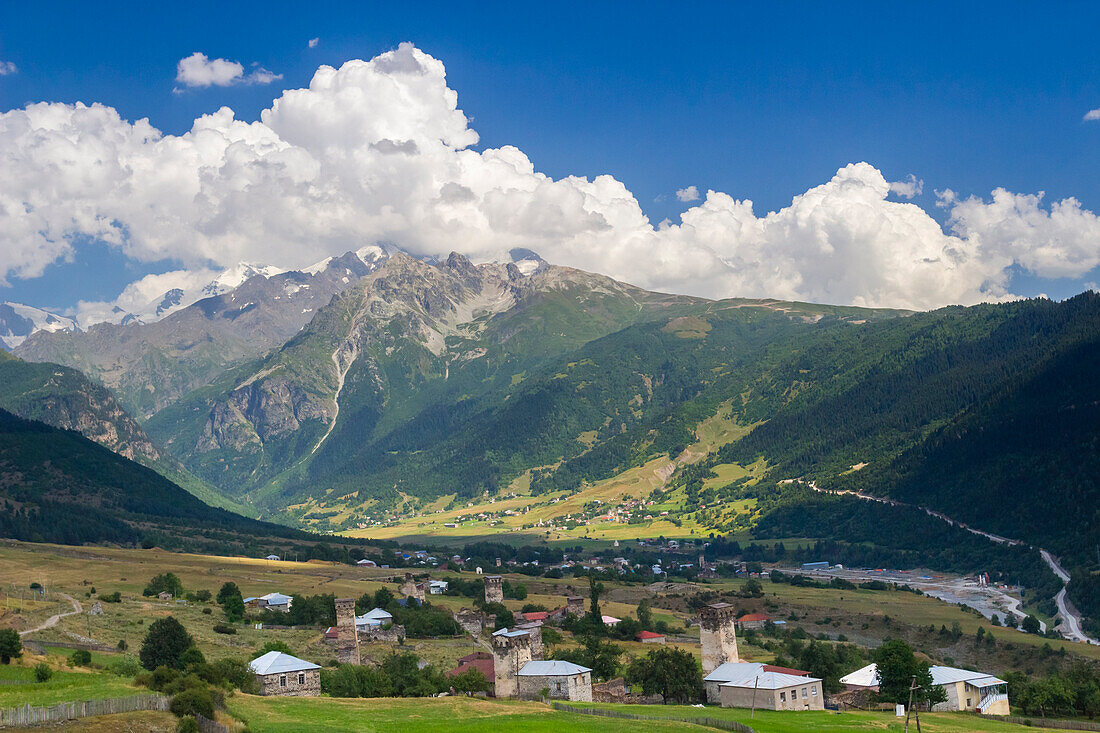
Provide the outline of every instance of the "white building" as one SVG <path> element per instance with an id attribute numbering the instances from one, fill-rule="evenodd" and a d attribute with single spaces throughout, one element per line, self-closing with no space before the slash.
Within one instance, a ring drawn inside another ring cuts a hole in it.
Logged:
<path id="1" fill-rule="evenodd" d="M 390 613 L 380 608 L 375 608 L 363 614 L 355 617 L 355 624 L 358 629 L 379 628 L 385 624 L 393 622 L 393 618 Z"/>
<path id="2" fill-rule="evenodd" d="M 995 715 L 1010 715 L 1010 708 L 1006 681 L 986 673 L 951 667 L 933 665 L 930 669 L 933 684 L 943 688 L 947 697 L 945 702 L 935 704 L 932 709 L 936 711 L 964 711 Z M 850 689 L 877 689 L 880 682 L 876 664 L 871 664 L 841 678 L 840 682 Z"/>
<path id="3" fill-rule="evenodd" d="M 734 662 L 721 665 L 703 679 L 709 702 L 718 702 L 723 707 L 751 707 L 773 710 L 824 710 L 824 691 L 821 680 L 800 671 L 758 663 Z"/>
<path id="4" fill-rule="evenodd" d="M 438 595 L 444 594 L 448 589 L 448 582 L 440 580 L 431 580 L 429 583 L 429 594 Z"/>

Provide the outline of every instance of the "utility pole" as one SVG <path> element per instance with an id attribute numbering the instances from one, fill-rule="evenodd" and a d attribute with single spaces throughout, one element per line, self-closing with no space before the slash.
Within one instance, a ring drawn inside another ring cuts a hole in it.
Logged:
<path id="1" fill-rule="evenodd" d="M 750 719 L 752 719 L 754 715 L 755 707 L 755 701 L 756 693 L 758 685 L 759 676 L 757 675 L 754 681 L 754 686 L 752 699 L 752 703 L 750 713 Z"/>
<path id="2" fill-rule="evenodd" d="M 909 729 L 909 723 L 910 713 L 912 713 L 915 720 L 917 733 L 921 732 L 919 721 L 919 711 L 913 710 L 913 701 L 914 693 L 917 689 L 916 680 L 916 676 L 912 675 L 911 686 L 909 689 L 909 702 L 906 713 L 905 729 L 905 733 L 908 733 Z"/>

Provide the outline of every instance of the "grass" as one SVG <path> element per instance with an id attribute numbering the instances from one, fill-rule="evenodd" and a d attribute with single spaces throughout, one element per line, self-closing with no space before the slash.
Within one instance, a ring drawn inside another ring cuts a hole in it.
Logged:
<path id="1" fill-rule="evenodd" d="M 390 699 L 268 698 L 237 694 L 230 702 L 229 709 L 236 717 L 245 720 L 253 733 L 315 733 L 433 731 L 464 732 L 487 731 L 524 731 L 532 733 L 555 733 L 566 730 L 576 733 L 610 733 L 624 730 L 623 721 L 553 711 L 541 703 L 490 700 L 473 698 Z M 696 726 L 671 721 L 646 725 L 647 730 L 660 731 L 699 730 Z"/>
<path id="2" fill-rule="evenodd" d="M 0 684 L 0 708 L 13 707 L 29 704 L 36 706 L 50 705 L 61 702 L 131 696 L 145 691 L 132 685 L 129 680 L 109 673 L 96 671 L 72 671 L 55 669 L 53 675 L 47 682 L 27 684 Z M 34 680 L 33 671 L 29 666 L 12 666 L 0 667 L 0 679 L 11 680 Z"/>
<path id="3" fill-rule="evenodd" d="M 823 733 L 845 733 L 849 731 L 900 731 L 904 729 L 904 720 L 887 713 L 854 711 L 841 713 L 830 711 L 776 711 L 758 710 L 750 716 L 750 710 L 739 708 L 722 708 L 711 706 L 704 708 L 669 705 L 624 705 L 589 703 L 575 703 L 576 707 L 618 709 L 628 713 L 672 719 L 689 720 L 696 717 L 707 717 L 737 721 L 750 726 L 759 733 L 800 733 L 804 731 Z M 965 731 L 996 733 L 1020 732 L 1020 726 L 965 713 L 922 713 L 920 717 L 921 729 L 930 733 L 958 733 Z M 619 721 L 628 725 L 644 725 L 634 721 Z M 1050 730 L 1036 727 L 1028 730 Z M 648 721 L 644 723 L 647 728 L 652 724 Z"/>

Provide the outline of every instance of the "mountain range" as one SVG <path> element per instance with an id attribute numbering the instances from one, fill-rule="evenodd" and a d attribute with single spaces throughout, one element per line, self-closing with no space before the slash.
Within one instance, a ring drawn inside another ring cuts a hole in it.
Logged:
<path id="1" fill-rule="evenodd" d="M 711 300 L 649 292 L 598 274 L 551 265 L 529 251 L 515 251 L 511 262 L 475 264 L 457 254 L 433 262 L 375 246 L 329 259 L 300 272 L 256 267 L 241 284 L 185 305 L 183 297 L 164 318 L 35 331 L 15 345 L 7 387 L 0 388 L 0 407 L 83 435 L 158 471 L 210 503 L 284 523 L 326 531 L 362 530 L 386 521 L 519 495 L 547 521 L 588 504 L 597 489 L 643 467 L 656 477 L 630 495 L 667 506 L 670 519 L 710 532 L 767 531 L 846 542 L 827 517 L 852 517 L 846 500 L 806 489 L 856 490 L 935 508 L 979 528 L 1039 543 L 1060 555 L 1085 585 L 1096 582 L 1094 544 L 1100 544 L 1100 486 L 1096 470 L 1100 391 L 1092 365 L 1100 353 L 1100 296 L 1090 292 L 1057 304 L 1043 299 L 921 313 L 764 300 Z"/>

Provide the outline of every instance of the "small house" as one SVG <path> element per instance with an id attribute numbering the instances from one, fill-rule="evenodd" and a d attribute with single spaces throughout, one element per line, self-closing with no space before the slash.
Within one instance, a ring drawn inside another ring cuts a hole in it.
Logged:
<path id="1" fill-rule="evenodd" d="M 545 693 L 551 698 L 588 702 L 592 701 L 591 669 L 570 662 L 558 660 L 534 660 L 526 663 L 517 673 L 519 696 L 525 698 L 539 698 Z"/>
<path id="2" fill-rule="evenodd" d="M 171 592 L 165 591 L 158 593 L 157 598 L 160 600 L 165 601 L 172 600 L 174 596 Z"/>
<path id="3" fill-rule="evenodd" d="M 382 626 L 393 622 L 393 618 L 391 614 L 383 609 L 379 608 L 375 608 L 355 618 L 355 624 L 358 629 L 380 628 Z"/>
<path id="4" fill-rule="evenodd" d="M 601 617 L 603 624 L 609 627 L 613 627 L 617 625 L 621 620 L 621 619 L 608 615 L 602 615 Z"/>
<path id="5" fill-rule="evenodd" d="M 293 597 L 276 592 L 273 592 L 260 597 L 259 600 L 264 603 L 259 608 L 268 608 L 275 611 L 284 612 L 288 612 L 292 604 Z"/>
<path id="6" fill-rule="evenodd" d="M 944 689 L 947 701 L 933 705 L 933 711 L 961 711 L 992 715 L 1010 715 L 1010 706 L 1007 691 L 1007 682 L 987 673 L 937 665 L 933 665 L 930 669 L 933 684 Z M 839 679 L 848 690 L 861 689 L 877 690 L 879 683 L 877 665 L 871 664 Z"/>
<path id="7" fill-rule="evenodd" d="M 495 662 L 492 654 L 481 650 L 459 658 L 457 667 L 444 673 L 449 678 L 468 672 L 471 669 L 478 669 L 489 683 L 488 692 L 491 696 L 494 692 L 495 672 Z"/>
<path id="8" fill-rule="evenodd" d="M 431 580 L 429 583 L 429 593 L 433 595 L 440 595 L 446 593 L 449 585 L 447 581 L 437 580 Z"/>
<path id="9" fill-rule="evenodd" d="M 264 558 L 269 561 L 280 561 L 280 557 L 279 556 L 274 554 L 269 555 Z"/>
<path id="10" fill-rule="evenodd" d="M 778 673 L 790 676 L 807 677 L 809 672 L 766 664 L 745 662 L 728 662 L 720 665 L 709 674 L 704 677 L 704 685 L 707 701 L 712 704 L 721 703 L 721 686 L 726 683 L 737 680 L 749 679 L 751 683 L 754 678 L 767 673 Z"/>
<path id="11" fill-rule="evenodd" d="M 743 630 L 763 629 L 771 619 L 766 614 L 754 613 L 752 614 L 746 614 L 740 617 L 736 621 L 736 625 L 739 630 Z"/>
<path id="12" fill-rule="evenodd" d="M 368 559 L 362 559 L 357 562 L 357 566 L 362 567 L 377 567 L 377 563 L 375 561 Z"/>
<path id="13" fill-rule="evenodd" d="M 660 644 L 664 644 L 666 640 L 664 635 L 658 633 L 647 631 L 642 631 L 636 636 L 636 640 L 643 643 Z"/>
<path id="14" fill-rule="evenodd" d="M 321 692 L 320 685 L 320 666 L 285 653 L 275 651 L 271 651 L 251 661 L 249 667 L 256 677 L 260 687 L 260 694 L 268 696 L 319 696 Z"/>

